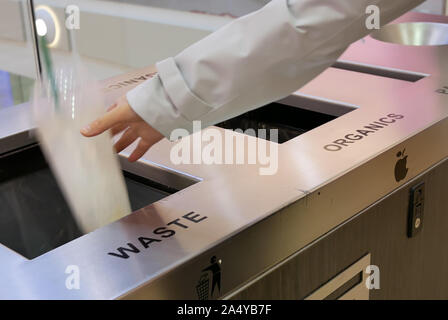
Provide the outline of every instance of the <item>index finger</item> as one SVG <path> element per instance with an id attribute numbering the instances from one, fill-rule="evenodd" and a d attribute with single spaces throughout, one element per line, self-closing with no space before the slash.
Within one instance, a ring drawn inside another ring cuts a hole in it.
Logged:
<path id="1" fill-rule="evenodd" d="M 88 125 L 81 129 L 81 134 L 87 137 L 92 137 L 98 135 L 111 128 L 117 125 L 123 123 L 124 119 L 125 106 L 121 106 L 112 109 L 105 114 Z"/>

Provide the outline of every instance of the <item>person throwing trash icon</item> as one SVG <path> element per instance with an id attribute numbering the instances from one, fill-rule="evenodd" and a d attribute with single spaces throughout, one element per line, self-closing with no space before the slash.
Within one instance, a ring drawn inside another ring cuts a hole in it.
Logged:
<path id="1" fill-rule="evenodd" d="M 216 256 L 213 256 L 210 261 L 211 265 L 201 271 L 204 272 L 211 271 L 212 273 L 212 283 L 211 296 L 213 296 L 213 294 L 216 284 L 218 287 L 218 291 L 220 292 L 221 275 L 221 271 L 220 262 L 217 258 Z"/>

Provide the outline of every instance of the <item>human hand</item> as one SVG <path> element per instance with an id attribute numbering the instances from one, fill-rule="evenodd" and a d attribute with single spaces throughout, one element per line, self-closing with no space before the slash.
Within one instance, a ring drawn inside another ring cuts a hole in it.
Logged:
<path id="1" fill-rule="evenodd" d="M 114 135 L 124 132 L 120 139 L 116 142 L 114 146 L 117 153 L 122 151 L 136 140 L 139 139 L 139 143 L 128 159 L 130 162 L 134 162 L 143 156 L 149 148 L 162 139 L 164 136 L 147 123 L 137 114 L 131 108 L 125 96 L 121 96 L 116 103 L 109 108 L 107 113 L 94 121 L 82 129 L 81 132 L 85 137 L 93 137 L 98 135 L 111 128 L 112 135 Z"/>

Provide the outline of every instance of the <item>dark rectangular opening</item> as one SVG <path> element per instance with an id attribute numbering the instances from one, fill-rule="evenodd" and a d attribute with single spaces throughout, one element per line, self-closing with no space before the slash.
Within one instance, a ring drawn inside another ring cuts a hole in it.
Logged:
<path id="1" fill-rule="evenodd" d="M 280 102 L 274 102 L 236 117 L 217 124 L 218 127 L 234 130 L 239 129 L 245 131 L 248 129 L 254 129 L 257 136 L 257 129 L 267 129 L 266 139 L 270 141 L 269 129 L 278 129 L 278 143 L 283 143 L 335 119 L 355 109 L 355 107 L 296 95 L 288 97 Z"/>
<path id="2" fill-rule="evenodd" d="M 32 145 L 0 156 L 0 243 L 29 259 L 32 259 L 77 238 L 82 235 L 52 172 L 49 167 L 38 145 Z M 178 191 L 174 188 L 131 173 L 125 172 L 125 179 L 133 212 Z"/>
<path id="3" fill-rule="evenodd" d="M 424 78 L 429 75 L 408 71 L 402 70 L 398 70 L 377 66 L 373 66 L 367 65 L 351 62 L 341 61 L 337 61 L 332 67 L 349 71 L 363 73 L 383 77 L 411 82 L 416 82 Z"/>
<path id="4" fill-rule="evenodd" d="M 362 271 L 361 271 L 346 282 L 333 292 L 325 298 L 323 299 L 326 300 L 337 300 L 360 283 L 362 282 Z"/>

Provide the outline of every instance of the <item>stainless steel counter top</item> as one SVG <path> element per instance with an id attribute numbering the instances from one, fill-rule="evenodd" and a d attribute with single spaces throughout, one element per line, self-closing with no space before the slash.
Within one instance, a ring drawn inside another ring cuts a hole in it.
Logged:
<path id="1" fill-rule="evenodd" d="M 448 72 L 448 46 L 413 47 L 380 42 L 369 37 L 349 47 L 340 60 L 412 74 L 425 78 L 412 82 L 334 68 L 329 69 L 285 101 L 292 104 L 303 96 L 334 102 L 355 110 L 278 146 L 279 160 L 277 175 L 263 176 L 258 174 L 259 165 L 173 165 L 168 158 L 173 143 L 163 140 L 151 149 L 137 164 L 140 170 L 153 165 L 175 173 L 180 172 L 200 181 L 160 201 L 111 224 L 66 244 L 32 260 L 28 260 L 0 245 L 0 298 L 106 299 L 131 297 L 160 298 L 195 298 L 196 274 L 189 276 L 201 265 L 207 265 L 210 254 L 217 253 L 228 276 L 224 279 L 220 296 L 224 297 L 254 276 L 315 240 L 366 207 L 436 163 L 447 157 L 448 147 L 445 142 L 448 137 L 448 93 Z M 29 116 L 29 106 L 23 105 L 0 111 L 0 151 L 31 142 L 27 132 L 32 126 Z M 394 122 L 337 151 L 327 151 L 325 146 L 391 114 L 400 115 Z M 405 179 L 397 182 L 393 174 L 397 151 L 405 148 L 409 157 L 409 171 Z M 80 290 L 67 290 L 65 269 L 70 265 L 79 266 L 81 281 Z M 185 226 L 169 225 L 177 233 L 167 239 L 154 235 L 154 229 L 164 226 L 177 219 Z M 132 243 L 138 250 L 125 259 L 107 254 Z M 398 21 L 436 20 L 448 23 L 448 19 L 420 14 L 409 14 Z M 117 79 L 106 84 L 109 100 L 127 90 L 131 86 L 110 87 Z M 139 241 L 139 237 L 157 238 L 146 247 Z M 152 67 L 125 77 L 151 73 Z M 242 245 L 230 250 L 232 241 L 236 244 L 245 239 Z"/>

